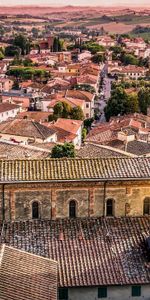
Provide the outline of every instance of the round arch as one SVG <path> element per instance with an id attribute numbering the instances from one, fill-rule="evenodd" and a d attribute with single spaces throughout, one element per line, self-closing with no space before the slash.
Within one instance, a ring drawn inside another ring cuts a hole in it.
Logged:
<path id="1" fill-rule="evenodd" d="M 143 215 L 150 215 L 150 197 L 145 197 L 143 201 Z"/>
<path id="2" fill-rule="evenodd" d="M 69 202 L 69 218 L 76 218 L 77 216 L 77 201 L 74 199 L 70 199 Z"/>
<path id="3" fill-rule="evenodd" d="M 114 216 L 115 212 L 115 200 L 112 198 L 108 198 L 106 201 L 106 216 Z"/>

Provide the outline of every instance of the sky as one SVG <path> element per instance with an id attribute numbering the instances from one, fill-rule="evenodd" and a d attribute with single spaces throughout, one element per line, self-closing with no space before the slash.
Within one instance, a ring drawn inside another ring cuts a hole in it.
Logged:
<path id="1" fill-rule="evenodd" d="M 51 6 L 65 5 L 69 5 L 96 6 L 117 6 L 115 5 L 124 6 L 146 6 L 150 7 L 150 0 L 107 0 L 103 1 L 97 0 L 73 0 L 57 0 L 55 3 L 55 0 L 0 0 L 0 6 L 4 6 L 23 5 L 46 5 Z"/>

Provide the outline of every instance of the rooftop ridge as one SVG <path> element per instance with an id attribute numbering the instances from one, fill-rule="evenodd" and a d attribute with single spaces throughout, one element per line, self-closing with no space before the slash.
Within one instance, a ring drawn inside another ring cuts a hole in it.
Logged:
<path id="1" fill-rule="evenodd" d="M 38 131 L 43 137 L 44 139 L 45 137 L 45 136 L 39 128 L 35 121 L 31 120 L 32 124 L 35 126 Z M 43 126 L 44 126 L 44 125 L 43 124 Z"/>
<path id="2" fill-rule="evenodd" d="M 105 157 L 97 157 L 89 158 L 87 157 L 83 158 L 79 157 L 75 158 L 67 157 L 57 158 L 53 158 L 49 157 L 45 159 L 39 159 L 33 158 L 32 160 L 32 158 L 27 160 L 25 159 L 13 159 L 13 161 L 20 161 L 24 160 L 28 162 L 33 161 L 63 161 L 61 160 L 66 161 L 79 161 L 83 160 L 85 161 L 102 160 L 112 160 L 110 159 L 117 160 L 123 160 L 121 159 L 128 160 L 138 160 L 136 159 L 140 160 L 143 159 L 143 161 L 146 157 L 137 156 L 135 157 L 127 157 L 123 156 L 119 157 L 109 156 L 111 157 L 107 157 L 103 156 Z M 1 161 L 5 162 L 9 162 L 9 159 L 1 159 Z M 10 161 L 12 161 L 11 158 Z M 92 144 L 94 144 L 93 142 Z"/>
<path id="3" fill-rule="evenodd" d="M 35 257 L 39 257 L 41 259 L 46 260 L 50 262 L 51 260 L 51 262 L 55 262 L 57 265 L 58 263 L 56 260 L 41 256 L 34 253 L 31 253 L 21 249 L 15 248 L 13 246 L 5 245 L 7 244 L 2 244 L 2 250 L 3 248 L 2 253 L 3 251 L 2 255 L 3 254 L 6 248 L 11 249 L 18 252 L 25 253 L 27 255 L 31 256 L 31 255 Z M 1 253 L 0 255 L 0 264 L 1 262 Z"/>

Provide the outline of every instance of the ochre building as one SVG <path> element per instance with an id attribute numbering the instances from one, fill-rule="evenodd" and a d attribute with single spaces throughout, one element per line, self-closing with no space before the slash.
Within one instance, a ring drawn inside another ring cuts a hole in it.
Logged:
<path id="1" fill-rule="evenodd" d="M 118 217 L 123 216 L 135 216 L 150 215 L 150 158 L 124 158 L 117 157 L 113 158 L 74 159 L 63 159 L 57 160 L 53 159 L 39 160 L 30 160 L 0 161 L 0 186 L 1 190 L 0 197 L 0 220 L 7 221 L 35 219 L 49 219 L 83 217 L 87 217 L 114 216 Z"/>

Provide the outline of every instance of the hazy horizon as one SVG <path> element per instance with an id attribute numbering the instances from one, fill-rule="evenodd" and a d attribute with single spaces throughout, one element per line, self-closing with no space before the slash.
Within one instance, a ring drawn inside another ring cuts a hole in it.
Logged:
<path id="1" fill-rule="evenodd" d="M 56 5 L 55 1 L 54 3 L 54 0 L 43 0 L 45 1 L 39 0 L 27 0 L 23 1 L 19 0 L 0 0 L 0 6 L 30 6 L 28 5 L 37 6 L 64 6 L 68 5 L 79 6 L 103 6 L 107 7 L 112 6 L 126 6 L 131 7 L 135 6 L 138 7 L 149 6 L 150 8 L 150 1 L 148 0 L 132 0 L 132 2 L 131 4 L 131 0 L 108 0 L 105 4 L 100 2 L 99 0 L 93 0 L 92 2 L 87 0 L 76 0 L 76 2 L 75 2 L 72 0 L 58 0 Z"/>

